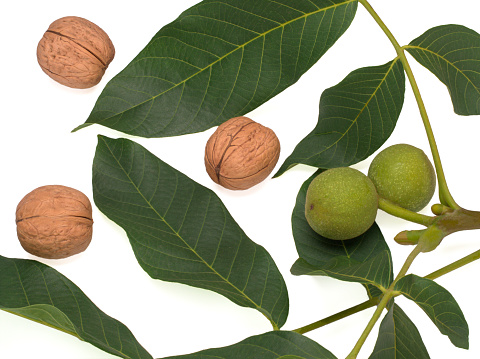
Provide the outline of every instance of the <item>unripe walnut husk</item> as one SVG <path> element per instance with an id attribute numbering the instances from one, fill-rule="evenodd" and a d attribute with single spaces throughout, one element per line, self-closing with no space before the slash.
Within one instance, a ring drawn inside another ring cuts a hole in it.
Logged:
<path id="1" fill-rule="evenodd" d="M 272 130 L 246 117 L 235 117 L 221 124 L 208 140 L 205 150 L 205 164 L 207 172 L 214 182 L 228 189 L 235 190 L 245 190 L 263 181 L 273 170 L 279 158 L 280 150 L 280 144 L 278 138 Z"/>
<path id="2" fill-rule="evenodd" d="M 84 251 L 90 243 L 92 238 L 92 207 L 90 201 L 82 192 L 69 187 L 58 185 L 50 185 L 38 188 L 27 194 L 19 203 L 16 210 L 17 236 L 23 248 L 28 252 L 39 257 L 51 259 L 58 259 L 65 258 Z"/>
<path id="3" fill-rule="evenodd" d="M 58 19 L 51 24 L 40 41 L 37 48 L 37 60 L 43 71 L 54 80 L 69 87 L 82 89 L 91 87 L 99 83 L 115 54 L 115 49 L 108 35 L 97 25 L 83 18 L 71 16 Z"/>
<path id="4" fill-rule="evenodd" d="M 373 224 L 376 218 L 378 207 L 378 195 L 375 187 L 371 179 L 358 170 L 348 167 L 339 167 L 326 170 L 315 177 L 308 187 L 305 202 L 305 218 L 312 229 L 323 237 L 335 240 L 345 240 L 357 237 L 366 232 Z"/>

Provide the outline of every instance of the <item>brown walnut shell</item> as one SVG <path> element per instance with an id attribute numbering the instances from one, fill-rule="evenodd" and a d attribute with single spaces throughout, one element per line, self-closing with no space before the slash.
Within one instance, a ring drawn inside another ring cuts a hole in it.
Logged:
<path id="1" fill-rule="evenodd" d="M 51 24 L 40 41 L 37 48 L 37 59 L 43 71 L 55 81 L 72 88 L 89 88 L 99 83 L 115 54 L 114 46 L 106 33 L 94 23 L 79 17 L 69 16 L 58 19 Z"/>
<path id="2" fill-rule="evenodd" d="M 92 207 L 88 198 L 81 192 L 73 188 L 57 185 L 50 185 L 37 188 L 25 196 L 19 203 L 16 210 L 17 236 L 22 246 L 27 252 L 43 258 L 54 259 L 65 258 L 84 251 L 90 243 L 92 238 Z"/>
<path id="3" fill-rule="evenodd" d="M 246 117 L 235 117 L 221 124 L 208 140 L 205 150 L 205 164 L 207 172 L 214 182 L 232 190 L 245 190 L 263 181 L 273 170 L 279 158 L 280 150 L 280 144 L 278 138 L 272 130 Z"/>

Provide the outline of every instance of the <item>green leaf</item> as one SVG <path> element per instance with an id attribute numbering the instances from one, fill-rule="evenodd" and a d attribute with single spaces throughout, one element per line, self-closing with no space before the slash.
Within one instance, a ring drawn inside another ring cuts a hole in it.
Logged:
<path id="1" fill-rule="evenodd" d="M 393 304 L 384 318 L 380 326 L 378 338 L 372 354 L 368 359 L 430 359 L 429 355 L 418 330 L 414 324 L 397 304 Z"/>
<path id="2" fill-rule="evenodd" d="M 375 298 L 379 298 L 383 293 L 379 288 L 373 285 L 369 284 L 364 284 L 364 287 L 367 293 L 369 299 Z"/>
<path id="3" fill-rule="evenodd" d="M 401 292 L 404 295 L 418 304 L 425 312 L 439 329 L 442 334 L 447 335 L 454 345 L 461 348 L 468 349 L 468 338 L 469 332 L 468 325 L 459 306 L 451 294 L 444 288 L 432 280 L 419 277 L 412 274 L 404 277 L 397 282 L 394 289 Z"/>
<path id="4" fill-rule="evenodd" d="M 369 230 L 359 237 L 343 241 L 326 239 L 311 229 L 305 217 L 305 209 L 306 193 L 310 182 L 323 170 L 319 170 L 303 183 L 297 196 L 296 203 L 292 215 L 292 229 L 296 247 L 300 260 L 295 263 L 292 269 L 293 274 L 328 275 L 343 280 L 355 281 L 373 284 L 387 288 L 393 279 L 393 266 L 389 248 L 377 224 L 373 224 Z M 357 278 L 354 273 L 359 274 Z"/>
<path id="5" fill-rule="evenodd" d="M 373 285 L 379 288 L 386 289 L 391 283 L 393 279 L 392 273 L 390 252 L 385 250 L 372 259 L 364 262 L 360 262 L 344 256 L 331 259 L 330 261 L 316 266 L 310 264 L 301 258 L 296 261 L 292 267 L 291 272 L 295 275 L 314 275 L 329 276 L 333 278 L 345 281 L 354 282 Z"/>
<path id="6" fill-rule="evenodd" d="M 356 13 L 357 0 L 242 0 L 205 0 L 185 11 L 174 21 L 162 28 L 128 66 L 106 85 L 84 126 L 95 123 L 137 136 L 150 137 L 172 136 L 202 131 L 220 124 L 229 118 L 245 114 L 259 106 L 297 81 L 336 41 L 348 28 Z"/>
<path id="7" fill-rule="evenodd" d="M 270 320 L 274 328 L 279 328 L 285 323 L 288 312 L 288 296 L 286 286 L 282 276 L 268 252 L 261 246 L 250 240 L 231 216 L 221 201 L 214 192 L 200 185 L 162 161 L 137 143 L 124 139 L 114 140 L 100 135 L 93 165 L 93 193 L 95 203 L 102 212 L 126 231 L 138 262 L 152 278 L 181 283 L 214 291 L 223 295 L 238 305 L 257 309 Z"/>
<path id="8" fill-rule="evenodd" d="M 452 100 L 455 113 L 462 115 L 480 115 L 480 35 L 475 31 L 460 25 L 444 25 L 430 29 L 414 40 L 405 48 L 417 61 L 429 70 L 442 82 L 447 86 Z"/>
<path id="9" fill-rule="evenodd" d="M 340 83 L 324 91 L 320 99 L 319 118 L 316 128 L 298 144 L 291 155 L 287 158 L 275 175 L 279 176 L 289 169 L 298 164 L 303 164 L 321 168 L 328 168 L 349 166 L 365 159 L 381 147 L 391 134 L 395 126 L 403 106 L 405 87 L 405 77 L 401 62 L 396 59 L 384 65 L 359 69 L 351 73 Z"/>
<path id="10" fill-rule="evenodd" d="M 334 355 L 318 344 L 310 339 L 295 332 L 281 331 L 275 331 L 248 338 L 236 344 L 221 348 L 210 349 L 191 354 L 164 358 L 165 359 L 205 359 L 209 358 L 224 359 L 256 359 L 260 358 L 265 359 L 337 359 Z"/>
<path id="11" fill-rule="evenodd" d="M 152 358 L 138 342 L 126 326 L 102 312 L 78 287 L 64 276 L 54 269 L 37 261 L 21 259 L 12 259 L 0 256 L 0 309 L 57 329 L 72 335 L 95 346 L 104 351 L 123 358 L 148 359 Z"/>

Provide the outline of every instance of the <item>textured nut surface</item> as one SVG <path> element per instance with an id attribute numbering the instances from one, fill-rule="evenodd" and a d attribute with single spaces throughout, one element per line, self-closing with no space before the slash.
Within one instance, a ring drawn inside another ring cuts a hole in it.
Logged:
<path id="1" fill-rule="evenodd" d="M 91 241 L 92 235 L 92 207 L 90 201 L 82 192 L 69 187 L 57 185 L 50 185 L 37 188 L 25 196 L 19 203 L 16 210 L 17 236 L 22 246 L 27 252 L 40 257 L 52 259 L 65 258 L 83 251 L 87 248 Z"/>
<path id="2" fill-rule="evenodd" d="M 115 49 L 108 35 L 99 27 L 93 23 L 80 17 L 69 16 L 54 21 L 49 27 L 38 44 L 37 51 L 37 60 L 44 72 L 54 80 L 64 85 L 74 88 L 89 88 L 99 83 L 106 69 L 115 56 Z"/>
<path id="3" fill-rule="evenodd" d="M 235 117 L 221 124 L 208 140 L 205 151 L 205 164 L 207 172 L 213 181 L 228 189 L 237 190 L 247 189 L 263 181 L 271 172 L 277 163 L 280 152 L 280 144 L 278 138 L 272 130 L 246 117 Z"/>

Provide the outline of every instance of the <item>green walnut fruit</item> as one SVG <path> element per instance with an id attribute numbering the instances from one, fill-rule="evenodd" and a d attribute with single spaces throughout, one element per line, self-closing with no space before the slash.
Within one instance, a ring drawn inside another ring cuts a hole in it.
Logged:
<path id="1" fill-rule="evenodd" d="M 422 150 L 413 146 L 406 144 L 396 144 L 385 149 L 378 154 L 373 160 L 369 168 L 368 175 L 376 187 L 379 196 L 396 204 L 402 207 L 416 212 L 424 208 L 431 200 L 435 191 L 436 183 L 436 178 L 435 171 L 429 159 Z"/>
<path id="2" fill-rule="evenodd" d="M 315 177 L 307 189 L 305 211 L 307 221 L 312 229 L 323 237 L 336 240 L 345 240 L 359 236 L 369 229 L 375 220 L 378 208 L 378 196 L 374 185 L 370 179 L 360 171 L 347 167 L 328 169 Z"/>

